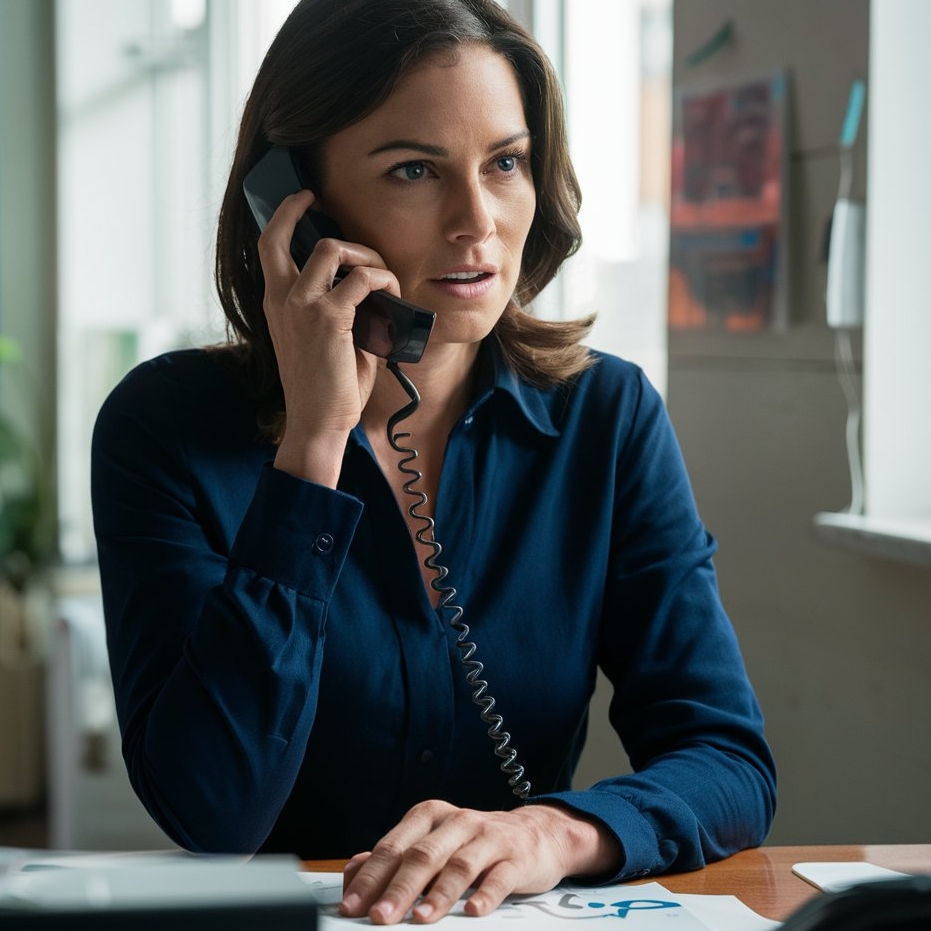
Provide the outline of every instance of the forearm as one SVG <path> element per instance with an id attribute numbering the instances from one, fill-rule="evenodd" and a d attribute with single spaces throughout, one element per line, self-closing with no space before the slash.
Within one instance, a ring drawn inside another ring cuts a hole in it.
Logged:
<path id="1" fill-rule="evenodd" d="M 325 614 L 319 605 L 311 607 L 292 594 L 291 610 L 285 612 L 286 595 L 253 578 L 250 595 L 264 591 L 276 601 L 273 614 L 266 598 L 236 598 L 235 609 L 227 597 L 212 596 L 207 600 L 226 602 L 222 607 L 208 603 L 198 626 L 167 676 L 154 682 L 150 702 L 133 701 L 135 710 L 124 730 L 124 752 L 132 784 L 150 812 L 175 841 L 187 849 L 206 852 L 255 852 L 269 834 L 292 789 L 304 757 L 306 745 L 316 714 Z M 262 630 L 260 635 L 243 611 L 250 613 Z"/>
<path id="2" fill-rule="evenodd" d="M 680 748 L 636 773 L 601 781 L 591 788 L 541 797 L 538 802 L 563 804 L 583 817 L 594 818 L 608 829 L 623 851 L 615 873 L 604 878 L 620 881 L 671 871 L 692 870 L 764 841 L 771 825 L 775 803 L 774 776 L 765 756 L 759 760 L 702 746 Z"/>
<path id="3" fill-rule="evenodd" d="M 199 850 L 255 851 L 266 838 L 293 786 L 314 720 L 329 601 L 337 583 L 361 507 L 353 498 L 303 484 L 268 468 L 226 559 L 212 552 L 193 535 L 185 542 L 176 527 L 173 540 L 153 539 L 168 534 L 165 530 L 140 538 L 100 539 L 101 570 L 111 644 L 111 662 L 127 763 L 135 789 L 158 822 L 180 845 Z M 147 575 L 142 565 L 161 567 Z"/>

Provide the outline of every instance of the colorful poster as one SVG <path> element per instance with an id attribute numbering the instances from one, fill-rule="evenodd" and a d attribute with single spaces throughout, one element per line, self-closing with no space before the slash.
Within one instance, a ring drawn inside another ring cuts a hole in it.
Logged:
<path id="1" fill-rule="evenodd" d="M 669 325 L 671 330 L 755 332 L 785 324 L 784 206 L 786 202 L 785 139 L 786 78 L 780 71 L 763 77 L 713 87 L 677 89 L 674 110 L 670 223 Z"/>

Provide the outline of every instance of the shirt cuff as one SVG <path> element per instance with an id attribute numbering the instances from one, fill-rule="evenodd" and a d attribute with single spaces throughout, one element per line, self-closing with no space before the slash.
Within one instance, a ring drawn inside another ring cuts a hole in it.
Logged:
<path id="1" fill-rule="evenodd" d="M 251 503 L 241 524 L 230 553 L 230 563 L 316 599 L 328 601 L 336 584 L 364 506 L 360 500 L 342 492 L 297 478 L 268 464 L 264 467 Z"/>

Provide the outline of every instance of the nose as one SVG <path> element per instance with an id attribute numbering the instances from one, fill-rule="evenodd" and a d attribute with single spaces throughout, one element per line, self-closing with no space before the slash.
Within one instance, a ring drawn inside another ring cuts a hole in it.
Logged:
<path id="1" fill-rule="evenodd" d="M 445 235 L 450 242 L 476 241 L 481 243 L 497 230 L 494 212 L 494 199 L 481 183 L 480 179 L 471 180 L 465 180 L 450 190 L 446 212 Z"/>

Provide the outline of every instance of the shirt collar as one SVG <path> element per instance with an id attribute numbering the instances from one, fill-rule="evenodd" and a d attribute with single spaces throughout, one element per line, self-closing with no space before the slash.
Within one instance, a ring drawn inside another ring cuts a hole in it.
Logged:
<path id="1" fill-rule="evenodd" d="M 496 398 L 511 399 L 511 409 L 542 435 L 556 437 L 561 433 L 555 423 L 551 408 L 553 401 L 553 389 L 543 389 L 521 381 L 505 361 L 498 343 L 492 335 L 483 342 L 478 361 L 479 369 L 476 382 L 476 395 L 463 417 L 467 421 L 481 408 L 487 404 L 494 404 Z M 352 441 L 372 451 L 370 445 L 360 423 L 351 433 Z M 416 369 L 411 373 L 416 382 Z"/>
<path id="2" fill-rule="evenodd" d="M 497 342 L 493 336 L 484 341 L 480 352 L 476 399 L 466 412 L 466 419 L 496 395 L 510 398 L 521 416 L 535 429 L 544 435 L 556 437 L 561 433 L 554 422 L 552 410 L 553 389 L 543 389 L 520 380 L 516 373 L 507 365 Z"/>

